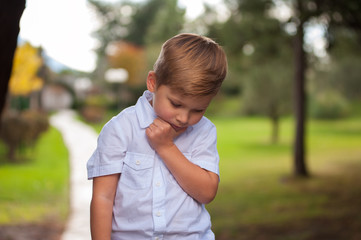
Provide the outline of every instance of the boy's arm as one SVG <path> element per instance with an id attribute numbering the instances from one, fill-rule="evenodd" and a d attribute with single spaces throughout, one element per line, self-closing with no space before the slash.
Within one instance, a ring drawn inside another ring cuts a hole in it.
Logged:
<path id="1" fill-rule="evenodd" d="M 105 176 L 97 177 L 93 179 L 93 192 L 91 204 L 90 215 L 90 219 L 92 240 L 111 240 L 112 222 L 112 216 L 114 199 L 119 178 L 121 174 L 114 174 Z"/>
<path id="2" fill-rule="evenodd" d="M 189 161 L 178 148 L 174 143 L 173 139 L 185 131 L 177 132 L 166 122 L 158 118 L 152 123 L 146 131 L 147 136 L 151 146 L 153 147 L 158 154 L 163 160 L 167 167 L 184 191 L 200 203 L 206 204 L 212 201 L 216 194 L 218 187 L 219 179 L 218 175 L 212 172 L 205 170 Z"/>

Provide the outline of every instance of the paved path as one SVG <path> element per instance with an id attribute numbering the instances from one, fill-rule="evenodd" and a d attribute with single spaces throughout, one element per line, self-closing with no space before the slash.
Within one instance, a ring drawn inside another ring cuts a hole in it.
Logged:
<path id="1" fill-rule="evenodd" d="M 90 225 L 89 221 L 90 217 L 89 206 L 90 208 L 91 190 L 92 182 L 87 180 L 86 163 L 96 146 L 97 133 L 92 128 L 81 122 L 75 119 L 76 113 L 70 110 L 62 110 L 50 118 L 50 123 L 61 132 L 65 144 L 69 152 L 70 174 L 70 203 L 71 211 L 66 228 L 62 236 L 61 240 L 90 240 Z"/>

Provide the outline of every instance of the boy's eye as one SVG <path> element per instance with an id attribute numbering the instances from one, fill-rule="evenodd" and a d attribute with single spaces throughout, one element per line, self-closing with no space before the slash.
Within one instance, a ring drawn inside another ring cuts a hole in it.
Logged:
<path id="1" fill-rule="evenodd" d="M 172 101 L 171 102 L 171 103 L 174 107 L 179 108 L 177 107 L 181 107 L 181 105 L 176 103 Z"/>
<path id="2" fill-rule="evenodd" d="M 204 110 L 193 110 L 197 113 L 201 113 L 205 111 Z"/>
<path id="3" fill-rule="evenodd" d="M 193 112 L 198 113 L 202 113 L 206 110 L 200 109 L 194 109 Z"/>

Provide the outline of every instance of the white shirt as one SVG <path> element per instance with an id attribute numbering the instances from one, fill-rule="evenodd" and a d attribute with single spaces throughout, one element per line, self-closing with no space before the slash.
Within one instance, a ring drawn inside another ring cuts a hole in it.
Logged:
<path id="1" fill-rule="evenodd" d="M 149 91 L 145 91 L 143 96 L 139 98 L 135 106 L 129 107 L 110 120 L 104 127 L 99 135 L 97 148 L 87 163 L 88 179 L 100 176 L 121 173 L 120 179 L 117 187 L 113 210 L 112 235 L 112 240 L 147 239 L 182 240 L 209 240 L 215 238 L 211 228 L 210 216 L 204 206 L 195 200 L 185 192 L 180 187 L 161 159 L 149 144 L 145 132 L 146 128 L 154 121 L 156 115 L 149 102 L 153 95 Z M 216 145 L 216 127 L 204 116 L 198 123 L 190 127 L 174 141 L 176 145 L 189 161 L 219 175 L 219 158 Z"/>

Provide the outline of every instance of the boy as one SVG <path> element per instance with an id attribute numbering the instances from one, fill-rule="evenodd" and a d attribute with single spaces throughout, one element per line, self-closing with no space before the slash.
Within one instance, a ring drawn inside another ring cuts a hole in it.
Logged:
<path id="1" fill-rule="evenodd" d="M 150 71 L 147 77 L 147 90 L 135 105 L 124 110 L 106 124 L 99 135 L 97 148 L 88 162 L 88 178 L 93 180 L 93 193 L 91 205 L 91 231 L 93 240 L 109 239 L 118 240 L 164 239 L 181 240 L 185 239 L 194 240 L 198 239 L 207 240 L 215 238 L 211 228 L 210 216 L 203 205 L 212 201 L 216 194 L 219 180 L 218 155 L 216 145 L 216 130 L 214 125 L 203 116 L 212 99 L 218 91 L 227 73 L 227 60 L 224 52 L 218 44 L 208 38 L 193 34 L 179 34 L 164 43 L 160 54 L 154 66 L 154 71 Z"/>

